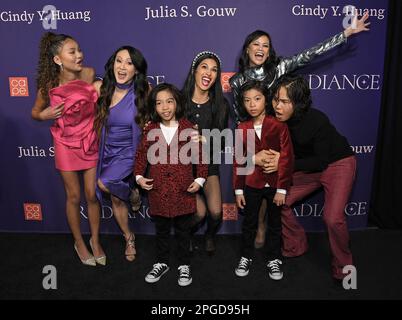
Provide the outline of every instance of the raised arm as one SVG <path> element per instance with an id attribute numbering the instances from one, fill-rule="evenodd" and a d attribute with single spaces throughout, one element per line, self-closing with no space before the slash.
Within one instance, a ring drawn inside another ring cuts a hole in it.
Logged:
<path id="1" fill-rule="evenodd" d="M 291 72 L 310 63 L 314 58 L 323 54 L 343 43 L 345 43 L 347 38 L 354 34 L 357 34 L 363 31 L 368 31 L 369 22 L 366 22 L 368 18 L 368 13 L 365 13 L 360 20 L 355 17 L 352 23 L 348 28 L 341 32 L 310 48 L 289 58 L 285 58 L 281 60 L 277 67 L 276 73 L 278 78 L 283 75 Z"/>

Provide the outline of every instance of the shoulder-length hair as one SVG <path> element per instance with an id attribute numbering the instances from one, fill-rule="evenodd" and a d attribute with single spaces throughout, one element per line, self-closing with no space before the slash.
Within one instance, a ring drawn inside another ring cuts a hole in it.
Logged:
<path id="1" fill-rule="evenodd" d="M 239 60 L 239 72 L 243 72 L 250 67 L 250 60 L 247 51 L 249 45 L 254 41 L 262 36 L 266 36 L 269 41 L 269 52 L 268 50 L 269 55 L 267 59 L 264 63 L 263 66 L 266 72 L 270 73 L 277 65 L 280 59 L 276 55 L 272 41 L 271 36 L 267 32 L 260 30 L 256 30 L 249 34 L 246 38 L 244 42 Z"/>
<path id="2" fill-rule="evenodd" d="M 273 91 L 274 97 L 278 97 L 279 91 L 283 86 L 286 90 L 289 98 L 293 105 L 294 112 L 291 119 L 297 119 L 301 117 L 311 108 L 312 102 L 311 91 L 308 83 L 306 79 L 299 75 L 290 74 L 286 74 L 279 78 L 277 82 Z"/>
<path id="3" fill-rule="evenodd" d="M 156 106 L 157 94 L 162 91 L 167 91 L 171 93 L 173 97 L 176 102 L 176 109 L 175 116 L 176 120 L 180 120 L 184 116 L 184 112 L 182 95 L 179 89 L 177 89 L 174 85 L 167 83 L 161 83 L 152 89 L 149 95 L 148 100 L 148 105 L 149 119 L 154 122 L 161 122 L 161 119 L 159 115 L 156 110 Z"/>

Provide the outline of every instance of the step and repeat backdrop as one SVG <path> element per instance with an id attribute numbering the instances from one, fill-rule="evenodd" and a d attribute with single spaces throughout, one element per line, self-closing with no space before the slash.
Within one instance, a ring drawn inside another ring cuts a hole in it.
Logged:
<path id="1" fill-rule="evenodd" d="M 181 88 L 194 57 L 199 51 L 208 50 L 216 52 L 222 60 L 222 84 L 227 98 L 232 101 L 228 80 L 238 69 L 238 59 L 245 37 L 254 30 L 261 29 L 269 32 L 278 56 L 290 56 L 312 46 L 341 31 L 351 23 L 351 16 L 369 13 L 370 31 L 353 36 L 343 45 L 320 57 L 307 67 L 297 70 L 309 81 L 313 94 L 314 106 L 327 114 L 340 133 L 347 137 L 358 158 L 358 173 L 352 194 L 345 209 L 350 229 L 362 229 L 366 227 L 374 160 L 383 75 L 388 4 L 386 0 L 333 1 L 319 0 L 311 1 L 241 0 L 143 1 L 122 0 L 106 1 L 89 0 L 83 1 L 61 0 L 44 1 L 2 0 L 0 6 L 0 37 L 2 45 L 0 56 L 0 149 L 0 231 L 19 232 L 69 232 L 65 212 L 65 196 L 62 180 L 54 164 L 54 153 L 50 131 L 51 122 L 37 122 L 31 119 L 31 111 L 37 91 L 35 81 L 40 37 L 47 31 L 69 34 L 79 42 L 85 56 L 85 65 L 94 67 L 98 75 L 102 77 L 105 61 L 121 45 L 131 45 L 141 50 L 148 63 L 149 82 L 153 85 L 164 82 L 172 83 Z M 231 165 L 221 165 L 224 222 L 220 233 L 238 233 L 241 229 L 241 217 L 235 207 L 231 179 Z M 294 213 L 308 231 L 322 231 L 323 192 L 317 192 L 294 208 Z M 139 213 L 130 213 L 130 222 L 135 232 L 152 234 L 154 230 L 145 201 Z M 102 205 L 101 231 L 105 233 L 119 233 L 110 204 L 107 200 Z M 81 209 L 83 231 L 88 232 L 86 203 L 82 199 Z"/>

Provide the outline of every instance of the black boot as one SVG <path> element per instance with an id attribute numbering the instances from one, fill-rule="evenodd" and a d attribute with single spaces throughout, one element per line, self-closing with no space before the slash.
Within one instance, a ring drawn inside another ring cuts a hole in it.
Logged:
<path id="1" fill-rule="evenodd" d="M 198 247 L 195 242 L 195 236 L 194 238 L 195 233 L 199 230 L 201 223 L 203 219 L 200 219 L 198 216 L 194 215 L 190 224 L 190 245 L 189 249 L 191 253 L 198 250 Z"/>
<path id="2" fill-rule="evenodd" d="M 208 215 L 207 220 L 207 229 L 205 234 L 206 240 L 206 246 L 205 248 L 208 255 L 213 255 L 215 252 L 215 236 L 217 233 L 221 225 L 222 221 L 222 214 L 220 214 L 218 218 L 214 218 L 210 215 Z"/>

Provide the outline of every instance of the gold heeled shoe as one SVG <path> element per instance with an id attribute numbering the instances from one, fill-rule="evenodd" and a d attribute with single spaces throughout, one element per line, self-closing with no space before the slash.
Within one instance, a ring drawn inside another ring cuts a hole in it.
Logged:
<path id="1" fill-rule="evenodd" d="M 125 250 L 127 251 L 127 250 L 130 246 L 133 250 L 134 248 L 134 253 L 129 254 L 125 253 L 126 259 L 131 262 L 135 260 L 136 256 L 135 239 L 134 233 L 130 232 L 130 235 L 127 239 L 124 235 L 124 237 L 126 241 L 126 246 Z"/>
<path id="2" fill-rule="evenodd" d="M 84 265 L 92 266 L 96 266 L 96 262 L 94 257 L 91 254 L 89 258 L 85 260 L 81 258 L 81 257 L 78 251 L 76 244 L 74 244 L 74 248 L 79 258 Z"/>
<path id="3" fill-rule="evenodd" d="M 94 256 L 94 258 L 96 262 L 97 263 L 104 266 L 106 265 L 106 255 L 101 255 L 103 256 L 97 256 L 99 257 Z M 93 246 L 92 243 L 92 237 L 89 241 L 89 242 L 92 252 L 94 252 Z"/>

